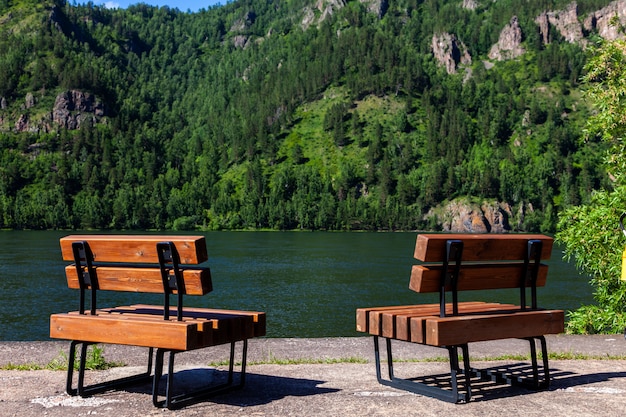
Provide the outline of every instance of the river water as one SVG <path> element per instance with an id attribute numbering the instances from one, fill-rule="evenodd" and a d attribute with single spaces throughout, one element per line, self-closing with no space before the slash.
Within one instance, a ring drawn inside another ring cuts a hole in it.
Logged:
<path id="1" fill-rule="evenodd" d="M 355 331 L 355 308 L 362 307 L 433 302 L 438 302 L 438 294 L 417 294 L 408 289 L 411 266 L 415 263 L 413 252 L 417 233 L 238 232 L 205 232 L 213 281 L 213 292 L 203 297 L 186 297 L 186 305 L 208 307 L 265 311 L 267 315 L 267 337 L 331 337 L 364 335 Z M 60 256 L 59 238 L 70 233 L 54 231 L 0 231 L 0 341 L 49 340 L 49 314 L 78 309 L 78 292 L 67 288 L 63 270 L 65 265 Z M 586 277 L 580 275 L 572 264 L 564 262 L 559 248 L 554 248 L 546 287 L 538 289 L 540 307 L 573 310 L 584 304 L 593 303 L 592 290 Z M 148 294 L 101 292 L 98 297 L 98 306 L 133 303 L 161 303 L 161 297 Z M 518 291 L 507 291 L 494 294 L 472 294 L 460 297 L 517 303 Z"/>

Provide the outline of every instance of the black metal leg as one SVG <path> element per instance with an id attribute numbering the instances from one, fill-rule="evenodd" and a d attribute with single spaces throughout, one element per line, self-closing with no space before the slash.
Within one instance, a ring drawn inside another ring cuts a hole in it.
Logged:
<path id="1" fill-rule="evenodd" d="M 70 395 L 74 396 L 78 395 L 82 396 L 86 396 L 84 384 L 84 374 L 86 365 L 87 347 L 93 343 L 75 341 L 71 341 L 68 359 L 68 364 L 66 386 L 66 392 Z M 80 349 L 81 351 L 79 361 L 78 373 L 77 388 L 73 388 L 73 375 L 76 357 L 76 349 L 80 344 Z"/>
<path id="2" fill-rule="evenodd" d="M 374 336 L 375 359 L 376 367 L 377 380 L 381 383 L 385 381 L 382 376 L 380 355 L 379 340 L 378 336 Z M 393 365 L 393 360 L 391 346 L 391 342 L 389 338 L 385 338 L 386 346 L 387 365 L 388 371 L 388 376 L 389 380 L 394 380 Z"/>
<path id="3" fill-rule="evenodd" d="M 455 345 L 447 347 L 449 357 L 450 371 L 450 375 L 451 379 L 450 382 L 453 395 L 458 397 L 458 386 L 457 375 L 459 371 L 458 356 L 458 351 Z"/>
<path id="4" fill-rule="evenodd" d="M 155 372 L 153 382 L 153 404 L 158 407 L 164 407 L 170 409 L 174 409 L 186 404 L 193 403 L 213 395 L 225 392 L 230 390 L 242 388 L 245 383 L 245 379 L 247 356 L 247 340 L 243 340 L 242 351 L 242 361 L 238 383 L 234 383 L 234 364 L 236 343 L 232 341 L 230 349 L 230 360 L 227 379 L 225 383 L 213 385 L 201 388 L 195 391 L 174 395 L 174 369 L 175 355 L 180 351 L 171 351 L 164 349 L 157 349 L 155 368 Z M 159 399 L 160 380 L 163 374 L 164 354 L 169 351 L 168 364 L 168 374 L 166 379 L 165 398 L 162 402 Z"/>
<path id="5" fill-rule="evenodd" d="M 84 378 L 86 369 L 87 351 L 88 347 L 97 343 L 76 341 L 72 341 L 70 345 L 70 351 L 68 357 L 68 365 L 66 387 L 66 392 L 70 395 L 74 396 L 78 395 L 85 397 L 98 393 L 107 391 L 113 389 L 149 381 L 152 373 L 152 364 L 153 348 L 149 348 L 149 354 L 147 372 L 143 373 L 87 386 L 84 385 Z M 81 352 L 79 362 L 78 373 L 77 388 L 73 388 L 73 375 L 76 356 L 76 348 L 80 345 Z"/>
<path id="6" fill-rule="evenodd" d="M 174 361 L 176 352 L 170 350 L 169 354 L 168 365 L 168 370 L 166 390 L 166 401 L 165 405 L 167 408 L 171 407 L 172 403 L 173 388 L 174 372 Z"/>
<path id="7" fill-rule="evenodd" d="M 377 380 L 382 383 L 381 367 L 380 358 L 379 343 L 378 336 L 374 336 L 373 341 L 374 339 L 374 350 L 375 358 L 376 372 Z"/>
<path id="8" fill-rule="evenodd" d="M 245 384 L 246 379 L 246 375 L 247 353 L 248 343 L 247 339 L 243 341 L 242 348 L 242 360 L 240 378 L 240 382 L 237 388 L 242 388 Z M 231 369 L 230 374 L 232 375 L 232 367 L 234 356 L 234 344 L 231 344 Z M 232 381 L 232 376 L 230 380 Z"/>
<path id="9" fill-rule="evenodd" d="M 547 344 L 544 336 L 539 336 L 530 340 L 531 346 L 535 347 L 535 341 L 539 340 L 541 348 L 542 357 L 543 375 L 543 379 L 540 378 L 538 367 L 536 359 L 536 353 L 535 354 L 535 360 L 534 364 L 535 370 L 535 389 L 541 389 L 548 388 L 550 384 L 550 375 L 548 359 Z M 532 351 L 536 352 L 536 350 L 531 348 L 531 354 Z"/>
<path id="10" fill-rule="evenodd" d="M 449 347 L 451 362 L 450 366 L 451 372 L 452 386 L 452 390 L 427 384 L 410 379 L 403 379 L 394 376 L 393 365 L 393 358 L 391 340 L 385 337 L 386 343 L 389 379 L 382 378 L 380 351 L 378 336 L 374 336 L 374 344 L 377 380 L 383 385 L 427 396 L 454 403 L 465 401 L 469 397 L 459 395 L 456 380 L 456 376 L 459 370 L 458 363 L 458 356 L 456 353 L 456 347 Z M 469 362 L 465 367 L 469 369 Z M 469 384 L 465 385 L 469 390 Z"/>
<path id="11" fill-rule="evenodd" d="M 469 402 L 471 398 L 471 369 L 470 364 L 469 349 L 467 344 L 463 344 L 465 345 L 461 345 L 463 357 L 464 366 L 465 388 L 465 402 Z"/>
<path id="12" fill-rule="evenodd" d="M 533 370 L 533 380 L 535 385 L 538 386 L 539 382 L 539 374 L 537 356 L 537 352 L 536 348 L 535 339 L 530 338 L 532 339 L 529 339 L 530 347 L 531 361 Z"/>
<path id="13" fill-rule="evenodd" d="M 228 375 L 227 384 L 232 384 L 233 380 L 234 367 L 235 351 L 235 344 L 231 343 L 230 349 L 229 366 L 229 371 Z"/>
<path id="14" fill-rule="evenodd" d="M 155 370 L 154 370 L 152 394 L 153 398 L 153 404 L 157 407 L 159 404 L 158 398 L 159 386 L 159 382 L 162 376 L 163 368 L 163 360 L 164 350 L 160 349 L 157 349 L 155 363 Z"/>
<path id="15" fill-rule="evenodd" d="M 389 377 L 392 381 L 394 378 L 393 361 L 392 352 L 391 339 L 387 338 L 386 339 L 387 358 L 388 364 L 388 369 Z"/>
<path id="16" fill-rule="evenodd" d="M 465 402 L 469 402 L 471 398 L 471 370 L 470 366 L 468 344 L 463 345 L 455 346 L 448 346 L 447 348 L 449 352 L 451 375 L 451 384 L 453 395 L 458 398 L 462 398 L 458 388 L 459 384 L 458 377 L 461 372 L 464 378 L 463 385 L 465 393 L 463 397 Z M 464 366 L 462 371 L 459 365 L 458 349 L 461 348 Z"/>
<path id="17" fill-rule="evenodd" d="M 79 362 L 79 371 L 77 385 L 78 383 L 78 390 L 77 388 L 78 393 L 81 397 L 85 397 L 84 377 L 86 362 L 88 343 L 81 343 L 81 354 Z"/>
<path id="18" fill-rule="evenodd" d="M 68 363 L 66 385 L 66 392 L 70 395 L 74 396 L 77 395 L 77 390 L 73 388 L 73 375 L 75 360 L 75 355 L 76 345 L 80 342 L 72 341 L 70 347 L 68 358 Z"/>

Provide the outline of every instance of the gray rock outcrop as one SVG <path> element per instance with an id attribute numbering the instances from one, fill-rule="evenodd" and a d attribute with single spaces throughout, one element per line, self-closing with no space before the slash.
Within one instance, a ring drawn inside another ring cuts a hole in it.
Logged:
<path id="1" fill-rule="evenodd" d="M 29 109 L 35 106 L 35 100 L 34 95 L 30 92 L 26 94 L 25 101 L 25 108 L 28 109 Z"/>
<path id="2" fill-rule="evenodd" d="M 440 208 L 440 214 L 436 215 L 432 212 L 426 217 L 437 216 L 437 222 L 444 232 L 463 233 L 505 233 L 511 231 L 510 220 L 512 216 L 512 211 L 510 206 L 506 203 L 491 201 L 486 201 L 480 204 L 459 200 L 455 200 Z"/>
<path id="3" fill-rule="evenodd" d="M 316 23 L 319 24 L 329 17 L 333 15 L 336 11 L 341 9 L 347 5 L 347 0 L 318 0 L 313 8 L 309 6 L 305 7 L 302 12 L 303 17 L 300 24 L 303 30 L 307 30 L 312 25 Z M 362 4 L 366 5 L 368 12 L 376 14 L 380 20 L 385 15 L 389 7 L 389 0 L 359 0 Z"/>
<path id="4" fill-rule="evenodd" d="M 463 0 L 462 7 L 462 8 L 470 10 L 475 10 L 478 6 L 478 2 L 475 0 Z"/>
<path id="5" fill-rule="evenodd" d="M 550 25 L 554 26 L 558 32 L 562 35 L 567 42 L 574 43 L 582 42 L 584 37 L 581 23 L 578 17 L 578 7 L 576 1 L 568 5 L 565 9 L 557 11 L 550 11 L 540 14 L 535 21 L 539 26 L 541 35 L 544 43 L 550 43 Z"/>
<path id="6" fill-rule="evenodd" d="M 585 19 L 583 23 L 584 30 L 589 32 L 596 31 L 600 37 L 609 40 L 616 40 L 624 37 L 624 34 L 620 30 L 620 26 L 626 25 L 626 0 L 619 0 L 611 3 L 605 7 L 595 12 L 589 14 Z"/>
<path id="7" fill-rule="evenodd" d="M 231 32 L 240 32 L 244 31 L 249 28 L 253 25 L 256 19 L 256 14 L 253 12 L 248 12 L 241 18 L 236 20 L 232 25 L 230 29 Z"/>
<path id="8" fill-rule="evenodd" d="M 92 94 L 76 90 L 70 90 L 57 95 L 52 112 L 52 119 L 54 123 L 67 129 L 79 129 L 82 122 L 88 118 L 90 118 L 95 122 L 104 115 L 104 106 Z"/>
<path id="9" fill-rule="evenodd" d="M 523 36 L 522 35 L 522 31 L 517 16 L 513 16 L 510 21 L 501 32 L 497 44 L 493 45 L 488 56 L 492 59 L 500 61 L 504 60 L 513 59 L 524 54 L 525 50 L 521 46 Z"/>
<path id="10" fill-rule="evenodd" d="M 29 123 L 28 116 L 23 114 L 19 116 L 19 117 L 15 124 L 15 130 L 19 132 L 25 132 L 29 130 Z"/>
<path id="11" fill-rule="evenodd" d="M 442 65 L 445 66 L 446 70 L 449 74 L 453 74 L 457 72 L 457 68 L 461 65 L 471 65 L 472 60 L 465 45 L 457 39 L 455 35 L 447 33 L 434 34 L 432 40 L 432 48 L 435 59 Z"/>
<path id="12" fill-rule="evenodd" d="M 384 16 L 387 11 L 389 7 L 389 3 L 388 0 L 359 0 L 362 4 L 366 5 L 368 12 L 376 14 L 380 20 Z"/>

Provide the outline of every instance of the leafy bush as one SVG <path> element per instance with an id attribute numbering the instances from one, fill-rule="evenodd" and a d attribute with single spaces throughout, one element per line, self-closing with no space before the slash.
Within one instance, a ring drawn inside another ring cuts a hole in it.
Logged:
<path id="1" fill-rule="evenodd" d="M 626 210 L 626 149 L 624 145 L 626 130 L 626 106 L 624 106 L 626 86 L 626 44 L 623 40 L 605 43 L 593 50 L 592 56 L 587 65 L 587 74 L 584 79 L 587 88 L 586 93 L 598 111 L 589 119 L 587 126 L 587 137 L 600 136 L 610 146 L 605 162 L 614 186 L 611 190 L 604 190 L 593 193 L 589 204 L 564 210 L 559 217 L 557 240 L 565 245 L 566 258 L 574 258 L 577 266 L 582 272 L 589 275 L 591 284 L 595 287 L 594 297 L 598 304 L 594 306 L 584 306 L 570 315 L 568 331 L 575 333 L 621 333 L 626 326 L 626 283 L 620 280 L 621 257 L 626 240 L 619 227 L 619 218 Z"/>
<path id="2" fill-rule="evenodd" d="M 594 193 L 590 204 L 565 210 L 559 217 L 557 240 L 565 246 L 566 259 L 575 259 L 576 266 L 585 274 L 590 276 L 590 283 L 595 288 L 594 297 L 598 305 L 583 306 L 569 315 L 567 331 L 571 333 L 621 333 L 626 326 L 626 284 L 620 280 L 621 257 L 626 241 L 618 225 L 618 219 L 626 209 L 626 188 L 620 187 L 611 192 L 603 191 Z"/>

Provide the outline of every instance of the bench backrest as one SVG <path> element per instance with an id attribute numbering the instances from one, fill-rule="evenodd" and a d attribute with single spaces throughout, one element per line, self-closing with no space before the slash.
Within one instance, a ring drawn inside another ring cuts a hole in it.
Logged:
<path id="1" fill-rule="evenodd" d="M 409 288 L 420 293 L 439 292 L 445 300 L 445 292 L 452 291 L 456 301 L 457 291 L 519 288 L 521 292 L 521 305 L 525 307 L 526 295 L 526 287 L 531 289 L 531 308 L 537 308 L 536 287 L 545 285 L 547 276 L 548 266 L 540 261 L 550 259 L 553 245 L 553 237 L 537 234 L 420 234 L 417 238 L 414 257 L 425 263 L 413 266 Z"/>
<path id="2" fill-rule="evenodd" d="M 181 291 L 189 295 L 204 295 L 212 290 L 210 271 L 208 267 L 199 267 L 195 266 L 208 260 L 205 238 L 201 236 L 169 236 L 147 235 L 70 235 L 60 239 L 63 261 L 76 262 L 72 246 L 75 242 L 86 242 L 92 254 L 97 276 L 95 283 L 100 290 L 159 293 L 164 292 L 157 250 L 157 244 L 161 242 L 171 242 L 178 252 L 184 285 Z M 65 269 L 69 288 L 81 289 L 75 264 L 70 264 Z M 177 294 L 178 289 L 172 291 Z"/>
<path id="3" fill-rule="evenodd" d="M 65 268 L 68 287 L 81 290 L 80 311 L 84 312 L 84 292 L 90 289 L 92 296 L 91 305 L 94 312 L 96 290 L 126 291 L 130 292 L 165 293 L 165 305 L 169 311 L 168 294 L 179 294 L 179 305 L 182 309 L 182 295 L 204 295 L 212 290 L 210 268 L 197 266 L 208 259 L 205 237 L 201 236 L 133 235 L 72 235 L 59 239 L 63 260 L 73 262 Z"/>
<path id="4" fill-rule="evenodd" d="M 426 263 L 413 266 L 409 288 L 417 292 L 438 292 L 441 286 L 442 270 L 446 255 L 446 245 L 448 241 L 454 240 L 463 241 L 463 246 L 457 286 L 458 291 L 509 288 L 519 288 L 522 281 L 526 287 L 530 285 L 530 281 L 526 279 L 527 269 L 523 268 L 527 255 L 529 241 L 541 241 L 540 261 L 550 259 L 554 239 L 544 235 L 520 235 L 514 234 L 490 235 L 446 234 L 419 234 L 417 240 L 414 257 Z M 536 283 L 537 287 L 545 285 L 548 268 L 546 264 L 540 264 Z M 530 258 L 531 263 L 535 260 Z M 449 268 L 453 267 L 451 262 Z"/>

